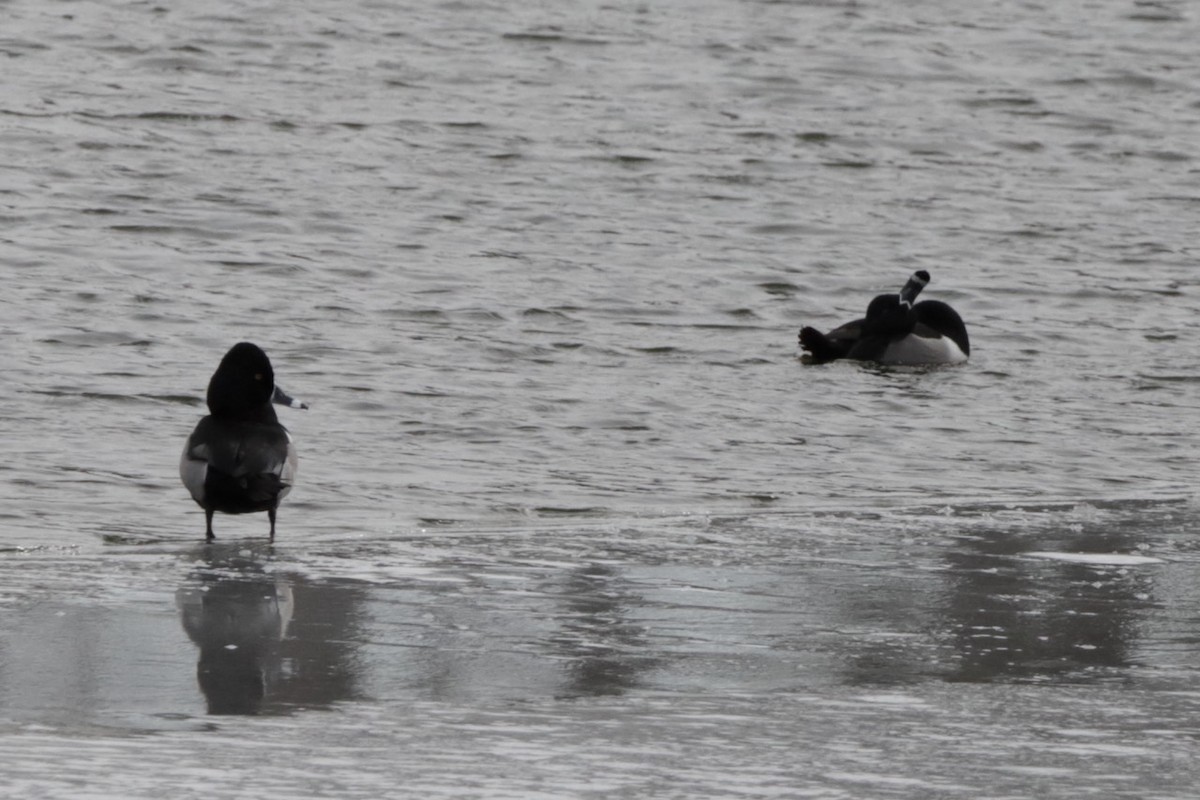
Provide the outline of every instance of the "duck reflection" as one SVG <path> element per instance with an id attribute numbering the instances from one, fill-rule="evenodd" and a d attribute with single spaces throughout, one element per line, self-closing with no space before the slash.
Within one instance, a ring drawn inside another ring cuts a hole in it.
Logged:
<path id="1" fill-rule="evenodd" d="M 1126 530 L 1086 528 L 1032 541 L 1027 535 L 993 534 L 967 540 L 962 548 L 947 555 L 953 578 L 942 603 L 943 624 L 952 634 L 956 662 L 947 679 L 961 681 L 1027 680 L 1077 682 L 1112 679 L 1131 664 L 1139 629 L 1148 609 L 1152 609 L 1155 571 L 1020 557 L 1031 550 L 1051 550 L 1069 553 L 1106 553 L 1135 551 L 1139 539 Z"/>
<path id="2" fill-rule="evenodd" d="M 564 586 L 565 609 L 560 630 L 552 639 L 558 653 L 567 657 L 565 681 L 559 694 L 563 697 L 618 695 L 639 686 L 643 672 L 654 665 L 655 659 L 641 654 L 647 650 L 643 628 L 626 620 L 628 606 L 640 600 L 628 592 L 618 572 L 606 565 L 590 564 L 569 572 Z"/>
<path id="3" fill-rule="evenodd" d="M 327 635 L 332 627 L 344 634 L 354 628 L 352 621 L 361 598 L 355 590 L 309 582 L 300 577 L 268 572 L 273 547 L 270 543 L 240 544 L 205 544 L 196 552 L 199 565 L 177 591 L 176 598 L 184 630 L 200 651 L 196 675 L 210 714 L 242 714 L 279 713 L 303 706 L 320 706 L 355 696 L 357 679 L 350 637 Z"/>
<path id="4" fill-rule="evenodd" d="M 287 631 L 294 610 L 294 599 L 291 587 L 286 581 L 266 573 L 262 565 L 268 555 L 262 547 L 246 548 L 239 545 L 205 546 L 202 556 L 205 567 L 195 573 L 192 580 L 178 590 L 176 598 L 185 632 L 200 649 L 197 677 L 211 714 L 253 714 L 258 712 L 267 693 L 267 684 L 277 682 L 281 670 L 280 643 Z"/>
<path id="5" fill-rule="evenodd" d="M 1148 616 L 1153 612 L 1158 570 L 1152 567 L 1079 563 L 1028 556 L 1035 551 L 1069 554 L 1131 553 L 1154 534 L 1140 515 L 1134 519 L 1099 514 L 1095 520 L 1038 531 L 1024 525 L 978 526 L 941 549 L 941 568 L 933 571 L 872 571 L 865 576 L 858 590 L 841 601 L 841 614 L 856 628 L 867 632 L 842 659 L 842 679 L 851 684 L 900 684 L 921 682 L 932 677 L 953 682 L 1026 682 L 1085 683 L 1128 680 Z M 1057 509 L 1030 509 L 1032 518 L 1042 527 Z"/>

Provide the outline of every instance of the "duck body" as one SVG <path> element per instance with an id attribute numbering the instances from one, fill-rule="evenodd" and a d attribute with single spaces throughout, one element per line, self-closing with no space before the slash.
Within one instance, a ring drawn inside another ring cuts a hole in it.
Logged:
<path id="1" fill-rule="evenodd" d="M 842 325 L 824 334 L 809 326 L 800 330 L 799 341 L 810 363 L 823 363 L 840 359 L 867 361 L 898 366 L 957 364 L 967 361 L 970 353 L 969 337 L 960 315 L 946 303 L 934 299 L 915 303 L 915 298 L 929 281 L 929 273 L 923 270 L 913 274 L 899 294 L 877 296 L 870 303 L 865 317 Z"/>
<path id="2" fill-rule="evenodd" d="M 255 345 L 243 342 L 236 345 L 226 354 L 209 384 L 207 400 L 210 414 L 200 420 L 186 442 L 180 463 L 181 480 L 195 501 L 206 512 L 206 539 L 213 540 L 212 519 L 215 512 L 234 514 L 267 512 L 270 523 L 270 537 L 274 540 L 276 515 L 280 501 L 291 491 L 297 467 L 297 454 L 288 431 L 278 420 L 271 403 L 307 408 L 276 388 L 271 364 L 265 353 Z"/>

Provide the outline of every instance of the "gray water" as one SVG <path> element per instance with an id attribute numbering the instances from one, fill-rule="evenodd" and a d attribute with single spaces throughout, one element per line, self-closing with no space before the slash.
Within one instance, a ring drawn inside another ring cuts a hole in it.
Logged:
<path id="1" fill-rule="evenodd" d="M 192 2 L 0 4 L 0 278 L 0 793 L 17 797 L 434 797 L 1193 798 L 1199 774 L 1200 508 L 1193 491 L 1200 290 L 1194 251 L 1199 209 L 1200 15 L 1188 2 L 775 2 L 748 0 L 581 3 Z M 245 338 L 269 351 L 280 384 L 312 409 L 280 412 L 301 451 L 300 473 L 270 547 L 264 515 L 216 518 L 217 544 L 203 544 L 203 515 L 177 481 L 176 462 L 219 356 Z M 934 275 L 925 296 L 952 302 L 970 326 L 973 359 L 962 368 L 911 370 L 799 363 L 797 328 L 843 323 L 922 267 Z"/>

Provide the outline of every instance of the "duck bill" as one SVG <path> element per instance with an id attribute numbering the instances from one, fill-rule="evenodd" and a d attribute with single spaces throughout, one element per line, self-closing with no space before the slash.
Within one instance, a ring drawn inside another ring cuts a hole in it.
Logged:
<path id="1" fill-rule="evenodd" d="M 299 409 L 308 409 L 307 404 L 293 398 L 285 393 L 280 387 L 276 386 L 272 398 L 272 402 L 276 404 Z"/>
<path id="2" fill-rule="evenodd" d="M 900 303 L 911 307 L 915 300 L 922 290 L 928 283 L 930 279 L 929 273 L 923 270 L 914 273 L 909 279 L 899 293 Z"/>

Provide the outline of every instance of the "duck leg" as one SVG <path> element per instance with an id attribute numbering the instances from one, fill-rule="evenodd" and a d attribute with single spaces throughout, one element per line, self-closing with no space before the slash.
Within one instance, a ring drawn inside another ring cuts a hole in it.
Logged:
<path id="1" fill-rule="evenodd" d="M 802 328 L 799 334 L 799 342 L 802 349 L 808 352 L 815 363 L 822 363 L 835 360 L 845 355 L 845 347 L 840 347 L 824 334 L 814 328 L 806 326 Z"/>

